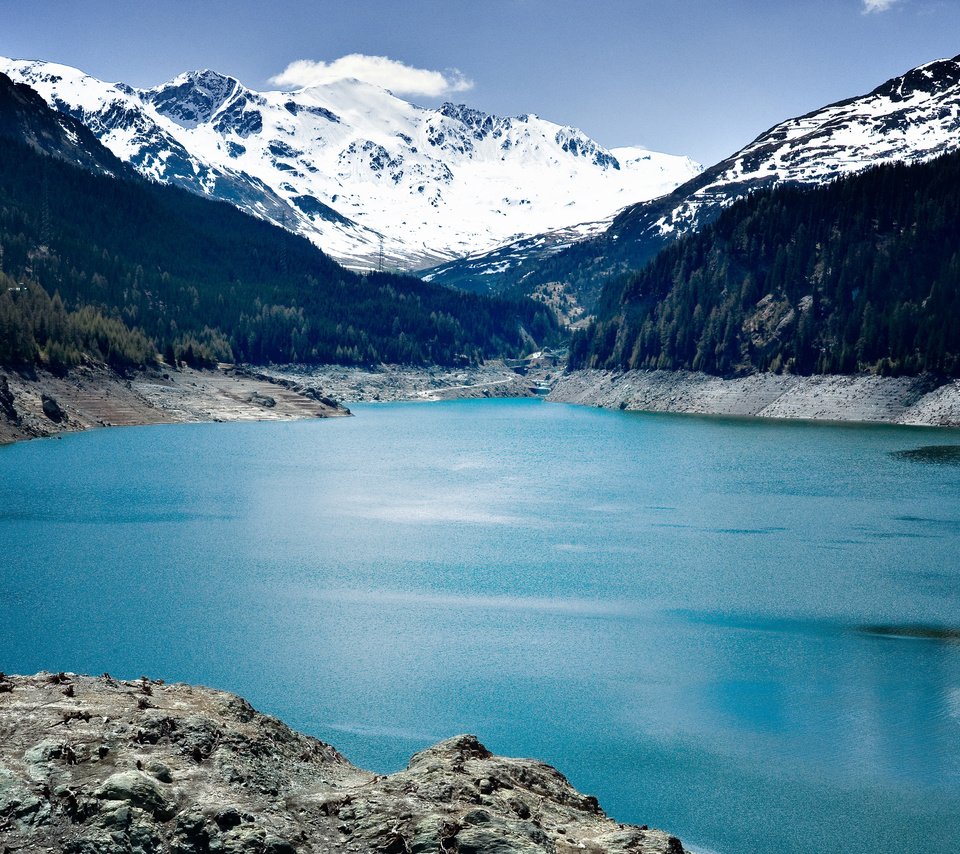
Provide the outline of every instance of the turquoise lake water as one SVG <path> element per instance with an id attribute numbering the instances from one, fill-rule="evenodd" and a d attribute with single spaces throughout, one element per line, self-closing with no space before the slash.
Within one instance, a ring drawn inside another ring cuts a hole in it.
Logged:
<path id="1" fill-rule="evenodd" d="M 338 746 L 354 763 L 383 772 L 403 767 L 412 752 L 453 733 L 474 732 L 495 752 L 546 759 L 618 819 L 664 827 L 694 846 L 727 854 L 954 853 L 960 848 L 960 466 L 954 453 L 900 454 L 930 445 L 960 445 L 960 431 L 769 422 L 610 412 L 528 400 L 358 406 L 353 419 L 287 423 L 185 425 L 108 430 L 0 448 L 0 671 L 69 670 L 202 683 L 241 693 L 262 710 Z"/>

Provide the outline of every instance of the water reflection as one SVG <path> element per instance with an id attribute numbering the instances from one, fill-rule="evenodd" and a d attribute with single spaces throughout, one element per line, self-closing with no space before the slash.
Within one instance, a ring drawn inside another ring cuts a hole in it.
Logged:
<path id="1" fill-rule="evenodd" d="M 895 458 L 916 462 L 945 465 L 960 465 L 960 444 L 952 444 L 950 445 L 928 445 L 912 449 L 891 452 Z"/>

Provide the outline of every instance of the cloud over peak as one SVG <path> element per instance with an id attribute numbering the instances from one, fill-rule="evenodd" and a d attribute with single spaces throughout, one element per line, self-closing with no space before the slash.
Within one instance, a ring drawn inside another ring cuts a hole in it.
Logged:
<path id="1" fill-rule="evenodd" d="M 895 5 L 900 0 L 863 0 L 863 10 L 864 14 L 876 13 L 886 11 Z"/>
<path id="2" fill-rule="evenodd" d="M 456 69 L 441 71 L 418 68 L 384 56 L 375 56 L 353 53 L 329 62 L 305 59 L 293 61 L 281 72 L 269 79 L 271 83 L 283 87 L 298 88 L 329 83 L 344 79 L 354 78 L 389 90 L 398 95 L 437 97 L 451 93 L 465 91 L 473 87 L 473 82 Z"/>

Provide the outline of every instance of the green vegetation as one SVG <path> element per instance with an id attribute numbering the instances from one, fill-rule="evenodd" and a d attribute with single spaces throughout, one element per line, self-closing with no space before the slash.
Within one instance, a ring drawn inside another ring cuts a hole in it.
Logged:
<path id="1" fill-rule="evenodd" d="M 960 156 L 954 153 L 927 164 L 885 166 L 817 188 L 787 188 L 760 192 L 734 205 L 709 227 L 666 248 L 644 270 L 605 288 L 594 325 L 573 337 L 570 367 L 690 369 L 723 375 L 768 371 L 804 374 L 871 372 L 912 375 L 924 372 L 960 376 Z"/>
<path id="2" fill-rule="evenodd" d="M 13 283 L 30 282 L 26 292 L 10 292 L 2 298 L 0 361 L 8 363 L 36 358 L 70 364 L 84 353 L 123 363 L 141 363 L 145 346 L 200 364 L 224 359 L 253 362 L 440 363 L 517 355 L 535 343 L 545 343 L 558 333 L 553 313 L 529 300 L 491 299 L 458 292 L 408 277 L 385 274 L 363 276 L 346 271 L 304 239 L 239 212 L 231 206 L 133 176 L 116 178 L 91 173 L 39 152 L 14 139 L 0 137 L 0 262 Z"/>
<path id="3" fill-rule="evenodd" d="M 139 329 L 132 330 L 117 318 L 107 317 L 88 305 L 68 312 L 58 294 L 52 298 L 43 288 L 34 283 L 19 285 L 4 275 L 0 275 L 0 364 L 17 366 L 40 363 L 56 371 L 78 364 L 87 356 L 120 369 L 144 365 L 156 355 L 154 345 Z"/>

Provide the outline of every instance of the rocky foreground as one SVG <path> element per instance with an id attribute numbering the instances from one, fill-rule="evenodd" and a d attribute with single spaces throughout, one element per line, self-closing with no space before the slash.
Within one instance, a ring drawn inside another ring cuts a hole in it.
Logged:
<path id="1" fill-rule="evenodd" d="M 258 713 L 245 700 L 216 690 L 151 680 L 121 681 L 113 678 L 41 673 L 34 676 L 0 676 L 0 850 L 4 852 L 69 852 L 73 854 L 124 854 L 230 852 L 273 854 L 354 852 L 496 854 L 568 854 L 573 852 L 655 854 L 683 854 L 679 840 L 659 831 L 618 824 L 605 816 L 594 797 L 580 795 L 555 769 L 536 761 L 494 757 L 472 735 L 452 738 L 413 756 L 406 770 L 383 777 L 354 767 L 330 745 L 296 732 L 274 718 Z"/>

